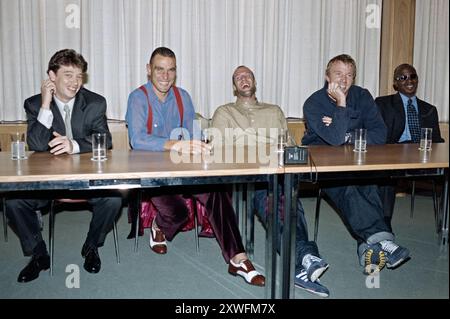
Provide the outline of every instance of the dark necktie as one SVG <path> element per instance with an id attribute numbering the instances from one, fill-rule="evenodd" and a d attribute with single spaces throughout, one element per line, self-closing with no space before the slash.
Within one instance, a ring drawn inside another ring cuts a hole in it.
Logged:
<path id="1" fill-rule="evenodd" d="M 65 117 L 64 122 L 65 120 L 66 137 L 69 137 L 67 138 L 72 139 L 71 118 L 70 113 L 70 109 L 68 105 L 67 104 L 65 105 L 64 106 Z"/>
<path id="2" fill-rule="evenodd" d="M 417 112 L 416 111 L 412 103 L 412 99 L 408 99 L 407 110 L 407 118 L 412 142 L 414 143 L 418 143 L 420 139 L 420 125 Z"/>

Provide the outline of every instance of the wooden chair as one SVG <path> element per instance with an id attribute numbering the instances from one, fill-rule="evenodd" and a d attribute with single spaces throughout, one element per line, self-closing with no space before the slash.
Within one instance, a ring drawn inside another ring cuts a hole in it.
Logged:
<path id="1" fill-rule="evenodd" d="M 88 201 L 85 199 L 54 199 L 51 203 L 49 214 L 49 234 L 50 256 L 50 275 L 53 275 L 53 270 L 54 248 L 54 236 L 55 220 L 55 216 L 56 212 L 64 210 L 65 205 L 73 205 L 88 204 Z M 115 220 L 113 226 L 113 232 L 114 242 L 115 248 L 116 260 L 119 265 L 120 259 L 118 241 L 117 228 Z"/>
<path id="2" fill-rule="evenodd" d="M 436 188 L 436 184 L 434 180 L 431 180 L 432 186 L 432 191 L 433 203 L 435 215 L 437 218 L 439 209 L 438 204 L 438 200 Z M 416 180 L 412 180 L 411 185 L 411 195 L 410 216 L 412 219 L 414 212 L 415 192 L 416 190 Z"/>

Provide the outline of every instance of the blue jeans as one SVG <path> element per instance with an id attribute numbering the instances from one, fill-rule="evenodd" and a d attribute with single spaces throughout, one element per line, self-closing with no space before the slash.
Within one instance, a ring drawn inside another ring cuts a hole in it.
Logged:
<path id="1" fill-rule="evenodd" d="M 384 210 L 377 185 L 348 185 L 346 186 L 328 187 L 323 189 L 338 210 L 344 222 L 358 243 L 358 255 L 361 261 L 365 251 L 369 244 L 373 244 L 385 240 L 393 240 L 394 237 L 390 229 L 386 224 L 384 218 Z"/>
<path id="2" fill-rule="evenodd" d="M 297 204 L 296 208 L 297 212 L 296 233 L 296 274 L 300 272 L 303 268 L 302 263 L 303 257 L 308 254 L 320 257 L 316 242 L 308 240 L 308 232 L 307 225 L 302 204 L 299 198 L 297 198 Z M 253 199 L 255 208 L 259 216 L 264 223 L 266 222 L 267 210 L 267 190 L 263 189 L 259 190 L 255 190 L 255 194 Z M 281 234 L 283 229 L 283 225 L 281 216 L 285 216 L 282 213 L 284 209 L 283 204 L 284 202 L 281 197 L 281 189 L 279 189 L 279 200 L 280 198 L 278 215 L 279 221 L 279 234 Z M 278 236 L 277 240 L 278 246 L 278 251 L 280 250 L 281 236 Z"/>

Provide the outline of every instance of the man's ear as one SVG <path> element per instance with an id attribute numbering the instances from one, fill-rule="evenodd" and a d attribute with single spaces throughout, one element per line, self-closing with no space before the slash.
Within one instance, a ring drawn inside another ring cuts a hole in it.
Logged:
<path id="1" fill-rule="evenodd" d="M 146 63 L 147 76 L 150 80 L 151 74 L 151 65 L 149 62 L 147 65 Z"/>
<path id="2" fill-rule="evenodd" d="M 55 75 L 54 71 L 51 70 L 48 72 L 49 78 L 53 83 L 56 79 L 56 73 Z"/>
<path id="3" fill-rule="evenodd" d="M 398 91 L 398 87 L 395 81 L 393 84 L 393 89 L 396 91 Z"/>

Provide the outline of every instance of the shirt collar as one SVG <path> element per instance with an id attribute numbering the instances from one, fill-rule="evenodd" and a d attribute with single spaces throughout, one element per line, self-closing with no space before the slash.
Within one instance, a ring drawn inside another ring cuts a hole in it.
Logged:
<path id="1" fill-rule="evenodd" d="M 158 102 L 158 103 L 162 105 L 172 100 L 172 98 L 175 98 L 173 91 L 173 87 L 174 85 L 171 86 L 169 90 L 165 100 L 163 101 L 161 101 L 154 91 L 154 87 L 152 82 L 149 80 L 148 79 L 147 85 L 148 95 L 149 93 L 149 98 Z"/>
<path id="2" fill-rule="evenodd" d="M 399 93 L 404 105 L 406 106 L 410 97 L 407 96 L 399 92 Z M 415 107 L 417 104 L 417 100 L 416 96 L 412 96 L 414 97 L 411 97 L 412 101 L 412 103 Z"/>
<path id="3" fill-rule="evenodd" d="M 63 102 L 56 97 L 56 95 L 53 96 L 53 97 L 56 104 L 60 112 L 64 119 L 65 112 L 64 109 L 65 104 L 69 106 L 70 113 L 72 113 L 73 108 L 75 100 L 75 97 L 70 100 L 66 103 Z"/>
<path id="4" fill-rule="evenodd" d="M 236 101 L 235 104 L 237 106 L 245 108 L 257 107 L 261 105 L 260 104 L 257 99 L 253 102 L 246 102 Z"/>

